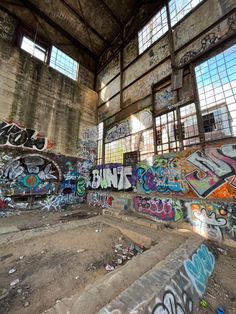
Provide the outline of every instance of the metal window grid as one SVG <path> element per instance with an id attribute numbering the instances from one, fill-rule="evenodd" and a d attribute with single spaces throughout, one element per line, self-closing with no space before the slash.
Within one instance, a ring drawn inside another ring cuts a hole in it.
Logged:
<path id="1" fill-rule="evenodd" d="M 203 129 L 205 132 L 205 139 L 206 141 L 222 139 L 223 138 L 232 137 L 236 136 L 236 45 L 234 45 L 224 51 L 205 61 L 199 65 L 195 67 L 195 71 L 200 108 L 203 121 Z"/>
<path id="2" fill-rule="evenodd" d="M 73 59 L 67 55 L 63 52 L 58 49 L 54 46 L 52 48 L 50 59 L 50 66 L 52 67 L 61 73 L 69 77 L 74 80 L 77 80 L 78 68 L 78 62 L 77 62 Z"/>
<path id="3" fill-rule="evenodd" d="M 138 36 L 139 50 L 139 54 L 140 54 L 144 51 L 150 46 L 165 33 L 168 31 L 168 28 L 167 13 L 165 5 L 143 28 L 143 29 L 139 31 Z"/>
<path id="4" fill-rule="evenodd" d="M 195 7 L 201 2 L 204 0 L 170 0 L 169 3 L 170 18 L 171 22 L 171 26 L 173 26 L 179 21 Z"/>
<path id="5" fill-rule="evenodd" d="M 30 54 L 35 57 L 44 62 L 46 60 L 47 50 L 38 44 L 34 42 L 29 38 L 25 36 L 24 35 L 21 44 L 21 49 L 22 49 Z"/>

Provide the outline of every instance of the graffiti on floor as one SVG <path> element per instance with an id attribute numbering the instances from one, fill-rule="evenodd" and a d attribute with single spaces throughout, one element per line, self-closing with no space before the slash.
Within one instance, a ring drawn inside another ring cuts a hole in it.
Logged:
<path id="1" fill-rule="evenodd" d="M 112 203 L 114 199 L 113 196 L 112 196 L 108 194 L 97 192 L 89 192 L 87 196 L 87 201 L 89 205 L 104 208 L 108 208 L 112 206 Z"/>
<path id="2" fill-rule="evenodd" d="M 155 197 L 149 197 L 135 196 L 133 200 L 133 204 L 134 208 L 136 211 L 152 218 L 155 220 L 166 221 L 178 221 L 182 220 L 183 216 L 182 206 L 181 201 L 177 200 L 167 199 L 162 199 Z"/>
<path id="3" fill-rule="evenodd" d="M 184 262 L 184 266 L 185 270 L 189 277 L 193 285 L 200 297 L 204 294 L 206 287 L 207 282 L 214 269 L 215 263 L 215 258 L 213 254 L 209 251 L 208 247 L 204 244 L 203 243 L 199 249 L 198 249 L 196 253 L 193 254 L 192 258 L 185 261 Z"/>
<path id="4" fill-rule="evenodd" d="M 194 200 L 184 203 L 188 211 L 188 218 L 190 222 L 193 226 L 195 231 L 205 237 L 215 240 L 222 240 L 226 237 L 236 239 L 236 203 L 217 202 L 213 202 L 198 200 Z"/>
<path id="5" fill-rule="evenodd" d="M 99 189 L 99 188 L 103 189 L 124 190 L 128 190 L 132 188 L 131 179 L 130 181 L 132 174 L 132 167 L 130 166 L 123 167 L 122 165 L 116 164 L 118 165 L 112 164 L 111 165 L 101 166 L 97 166 L 96 169 L 93 169 L 92 172 L 90 185 L 92 189 Z"/>
<path id="6" fill-rule="evenodd" d="M 199 151 L 197 151 L 190 155 L 187 159 L 188 162 L 194 165 L 197 169 L 187 174 L 185 177 L 188 183 L 198 196 L 202 198 L 206 198 L 217 189 L 224 184 L 228 183 L 234 188 L 236 188 L 236 145 L 234 144 L 223 145 L 221 148 L 207 148 L 205 154 Z"/>
<path id="7" fill-rule="evenodd" d="M 153 166 L 149 166 L 149 165 L 145 163 L 141 163 L 136 167 L 135 172 L 137 183 L 137 190 L 141 192 L 151 193 L 152 192 L 158 192 L 163 194 L 174 193 L 186 193 L 188 190 L 188 186 L 186 183 L 182 174 L 181 160 L 175 156 L 167 156 L 165 157 L 158 157 L 153 164 Z"/>
<path id="8" fill-rule="evenodd" d="M 17 147 L 21 147 L 41 151 L 52 147 L 52 143 L 49 143 L 48 139 L 45 137 L 40 136 L 38 132 L 36 130 L 28 128 L 24 128 L 19 126 L 14 122 L 10 123 L 4 121 L 0 123 L 0 145 L 5 145 Z"/>

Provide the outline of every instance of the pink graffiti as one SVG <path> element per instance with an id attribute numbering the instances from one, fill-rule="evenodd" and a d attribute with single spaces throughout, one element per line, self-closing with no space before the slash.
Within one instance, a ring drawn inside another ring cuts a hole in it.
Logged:
<path id="1" fill-rule="evenodd" d="M 174 220 L 175 216 L 175 212 L 173 208 L 171 203 L 167 200 L 167 201 L 155 198 L 143 197 L 139 196 L 135 196 L 134 199 L 134 208 L 138 211 L 156 217 L 161 220 L 167 221 Z"/>

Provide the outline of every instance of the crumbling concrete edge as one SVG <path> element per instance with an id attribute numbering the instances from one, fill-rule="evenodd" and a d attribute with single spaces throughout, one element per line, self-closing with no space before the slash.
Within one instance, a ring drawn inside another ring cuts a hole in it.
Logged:
<path id="1" fill-rule="evenodd" d="M 131 309 L 137 307 L 141 299 L 145 296 L 145 300 L 154 296 L 157 290 L 158 285 L 162 285 L 170 280 L 182 266 L 184 260 L 191 256 L 194 251 L 199 247 L 202 242 L 202 238 L 194 235 L 188 239 L 176 249 L 173 248 L 164 259 L 160 259 L 161 252 L 165 247 L 165 241 L 161 241 L 161 246 L 157 244 L 149 250 L 130 261 L 120 269 L 116 270 L 102 278 L 93 285 L 87 287 L 81 295 L 75 295 L 70 298 L 66 298 L 58 301 L 52 308 L 44 312 L 48 314 L 73 314 L 84 313 L 88 314 L 103 313 L 134 313 Z M 171 236 L 166 235 L 166 242 L 171 241 Z M 161 278 L 157 278 L 160 271 Z M 151 278 L 149 273 L 155 275 Z"/>
<path id="2" fill-rule="evenodd" d="M 128 313 L 132 314 L 139 313 L 150 313 L 154 314 L 163 313 L 174 313 L 193 314 L 198 312 L 199 302 L 205 291 L 208 280 L 214 270 L 215 262 L 215 258 L 213 253 L 207 244 L 203 243 L 199 238 L 191 237 L 182 245 L 170 254 L 167 257 L 138 279 L 111 302 L 101 309 L 98 314 L 123 314 Z"/>

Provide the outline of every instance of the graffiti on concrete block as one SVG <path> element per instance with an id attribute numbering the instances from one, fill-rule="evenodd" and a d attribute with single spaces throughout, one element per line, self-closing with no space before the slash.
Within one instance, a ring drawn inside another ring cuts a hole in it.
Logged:
<path id="1" fill-rule="evenodd" d="M 105 139 L 105 143 L 108 143 L 119 139 L 141 131 L 152 126 L 152 114 L 150 110 L 148 109 L 144 109 L 146 110 L 139 111 L 139 112 L 132 115 L 126 120 L 122 121 L 114 126 L 108 129 L 106 133 Z"/>
<path id="2" fill-rule="evenodd" d="M 206 153 L 204 155 L 201 151 L 196 151 L 187 158 L 187 161 L 194 165 L 197 169 L 187 174 L 185 177 L 188 183 L 191 187 L 196 193 L 198 195 L 203 198 L 207 197 L 217 189 L 226 183 L 228 183 L 234 188 L 236 188 L 236 145 L 234 144 L 223 145 L 221 148 L 210 148 L 206 149 Z"/>
<path id="3" fill-rule="evenodd" d="M 181 201 L 177 200 L 167 199 L 161 199 L 157 197 L 149 197 L 135 196 L 133 201 L 134 209 L 138 212 L 150 217 L 155 220 L 166 221 L 178 221 L 182 220 L 183 216 Z"/>
<path id="4" fill-rule="evenodd" d="M 15 123 L 11 123 L 5 122 L 4 121 L 0 123 L 0 145 L 6 145 L 25 148 L 38 150 L 41 151 L 51 147 L 53 145 L 52 144 L 48 142 L 47 138 L 43 137 L 40 136 L 38 132 L 33 129 L 27 128 L 23 128 L 19 126 Z"/>
<path id="5" fill-rule="evenodd" d="M 195 231 L 205 237 L 215 240 L 222 240 L 227 237 L 234 239 L 236 238 L 236 203 L 217 202 L 213 202 L 198 200 L 193 200 L 185 203 L 186 207 L 188 210 L 188 218 L 190 222 L 193 226 Z"/>
<path id="6" fill-rule="evenodd" d="M 107 208 L 111 207 L 112 205 L 113 200 L 114 200 L 113 196 L 104 193 L 94 192 L 89 192 L 87 196 L 87 201 L 89 205 L 98 207 Z"/>
<path id="7" fill-rule="evenodd" d="M 138 185 L 137 189 L 141 192 L 151 193 L 152 192 L 157 192 L 166 194 L 171 193 L 186 193 L 188 190 L 188 186 L 184 179 L 182 172 L 181 162 L 180 159 L 175 156 L 167 156 L 165 157 L 157 157 L 152 167 L 145 163 L 140 163 L 135 170 L 136 178 Z"/>
<path id="8" fill-rule="evenodd" d="M 192 314 L 193 312 L 193 302 L 191 298 L 189 298 L 186 292 L 183 292 L 182 298 L 183 302 L 179 301 L 177 296 L 172 289 L 170 289 L 165 291 L 162 302 L 158 303 L 157 303 L 152 312 L 152 314 Z"/>
<path id="9" fill-rule="evenodd" d="M 207 282 L 214 269 L 215 263 L 215 258 L 213 254 L 211 253 L 206 245 L 202 244 L 195 254 L 193 254 L 192 258 L 185 261 L 184 262 L 184 266 L 185 270 L 189 277 L 195 289 L 199 295 L 200 297 L 204 294 L 206 287 Z"/>
<path id="10" fill-rule="evenodd" d="M 130 132 L 129 121 L 125 121 L 116 125 L 108 130 L 105 137 L 105 143 L 108 143 L 126 136 L 130 135 Z"/>
<path id="11" fill-rule="evenodd" d="M 93 169 L 92 172 L 90 185 L 92 189 L 100 189 L 98 188 L 104 189 L 125 190 L 131 189 L 132 187 L 131 181 L 132 171 L 132 167 L 130 166 L 123 167 L 122 165 L 114 165 L 110 164 L 112 165 L 101 166 L 97 166 L 96 169 Z"/>
<path id="12" fill-rule="evenodd" d="M 97 127 L 91 127 L 89 128 L 84 128 L 82 131 L 81 139 L 79 139 L 77 145 L 78 153 L 78 157 L 82 159 L 84 159 L 88 161 L 93 165 L 95 163 L 97 151 Z"/>

